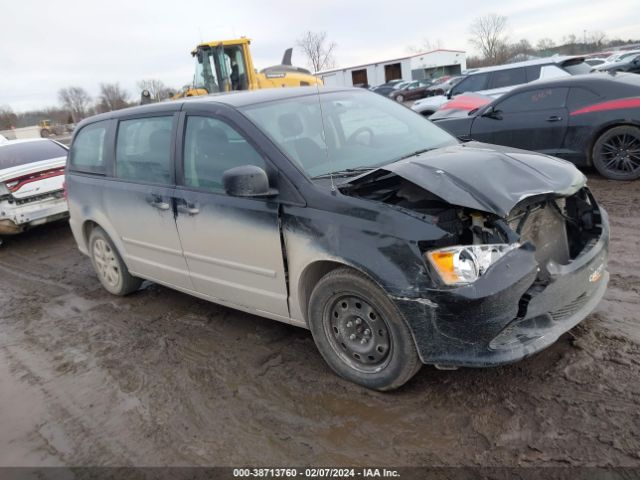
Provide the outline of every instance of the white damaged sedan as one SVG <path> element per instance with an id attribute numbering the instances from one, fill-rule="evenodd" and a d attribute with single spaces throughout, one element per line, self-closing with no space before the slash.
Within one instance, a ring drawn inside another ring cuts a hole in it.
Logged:
<path id="1" fill-rule="evenodd" d="M 63 185 L 67 154 L 67 147 L 55 141 L 47 139 L 10 140 L 0 144 L 0 236 L 19 233 L 31 227 L 68 217 L 68 207 L 64 196 Z"/>

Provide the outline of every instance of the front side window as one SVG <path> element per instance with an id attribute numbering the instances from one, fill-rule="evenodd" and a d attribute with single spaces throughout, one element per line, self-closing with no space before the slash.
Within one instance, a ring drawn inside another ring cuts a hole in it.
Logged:
<path id="1" fill-rule="evenodd" d="M 121 121 L 119 124 L 116 145 L 116 176 L 123 179 L 134 180 L 147 183 L 172 184 L 171 151 L 172 128 L 173 116 L 159 116 Z"/>
<path id="2" fill-rule="evenodd" d="M 505 113 L 514 113 L 541 110 L 554 109 L 565 107 L 568 88 L 544 88 L 520 93 L 513 95 L 496 105 L 495 109 Z"/>
<path id="3" fill-rule="evenodd" d="M 378 95 L 367 92 L 335 92 L 318 95 L 309 95 L 258 104 L 245 107 L 240 110 L 263 131 L 295 163 L 311 177 L 323 175 L 340 170 L 359 168 L 374 168 L 393 162 L 414 152 L 433 149 L 458 143 L 451 135 L 405 107 Z"/>
<path id="4" fill-rule="evenodd" d="M 89 173 L 105 173 L 106 166 L 105 147 L 105 139 L 108 126 L 108 121 L 102 121 L 85 126 L 75 137 L 70 153 L 70 166 L 72 170 Z"/>
<path id="5" fill-rule="evenodd" d="M 195 116 L 188 116 L 186 126 L 184 148 L 184 181 L 186 186 L 198 188 L 220 193 L 224 193 L 222 178 L 225 171 L 232 168 L 245 165 L 254 165 L 266 170 L 265 160 L 247 141 L 244 137 L 228 124 L 215 118 Z"/>
<path id="6" fill-rule="evenodd" d="M 487 89 L 489 74 L 487 73 L 483 73 L 469 76 L 453 87 L 452 94 L 455 95 L 467 92 L 474 92 L 483 90 Z"/>

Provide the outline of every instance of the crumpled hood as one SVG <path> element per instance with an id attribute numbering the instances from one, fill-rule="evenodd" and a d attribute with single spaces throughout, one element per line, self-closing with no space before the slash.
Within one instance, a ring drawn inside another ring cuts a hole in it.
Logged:
<path id="1" fill-rule="evenodd" d="M 533 152 L 477 142 L 470 142 L 431 151 L 389 164 L 352 179 L 347 185 L 357 186 L 372 181 L 388 172 L 394 173 L 454 205 L 471 208 L 496 214 L 505 218 L 517 203 L 530 196 L 548 194 L 559 196 L 567 196 L 574 193 L 585 185 L 586 177 L 569 162 Z"/>

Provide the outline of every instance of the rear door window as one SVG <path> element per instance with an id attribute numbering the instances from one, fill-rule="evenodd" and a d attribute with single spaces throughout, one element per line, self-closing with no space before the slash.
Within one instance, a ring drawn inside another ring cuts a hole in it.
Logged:
<path id="1" fill-rule="evenodd" d="M 70 168 L 75 171 L 86 173 L 93 173 L 104 174 L 106 170 L 105 140 L 109 124 L 109 121 L 101 121 L 86 126 L 77 134 L 71 147 L 70 156 Z"/>
<path id="2" fill-rule="evenodd" d="M 561 88 L 548 88 L 532 90 L 515 94 L 505 99 L 496 105 L 495 109 L 505 113 L 515 113 L 520 112 L 542 110 L 562 108 L 565 106 L 568 90 L 565 86 Z"/>
<path id="3" fill-rule="evenodd" d="M 493 89 L 511 86 L 526 83 L 525 72 L 525 68 L 514 68 L 516 69 L 501 70 L 493 72 L 491 77 L 491 81 L 489 85 L 489 89 Z"/>
<path id="4" fill-rule="evenodd" d="M 173 177 L 172 173 L 171 154 L 173 116 L 157 116 L 120 121 L 118 128 L 116 147 L 116 176 L 123 179 L 132 180 L 148 183 L 163 184 L 171 184 Z"/>

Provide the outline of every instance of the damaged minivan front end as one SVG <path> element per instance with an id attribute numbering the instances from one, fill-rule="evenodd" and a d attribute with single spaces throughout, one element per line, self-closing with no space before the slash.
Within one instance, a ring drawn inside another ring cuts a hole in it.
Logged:
<path id="1" fill-rule="evenodd" d="M 517 361 L 548 346 L 587 316 L 596 306 L 604 294 L 608 280 L 606 268 L 609 231 L 607 214 L 596 202 L 586 185 L 586 178 L 570 164 L 546 156 L 518 150 L 471 142 L 423 153 L 376 169 L 342 184 L 339 191 L 347 196 L 378 202 L 439 228 L 440 236 L 427 235 L 417 245 L 425 275 L 417 276 L 413 287 L 391 297 L 409 325 L 422 362 L 446 368 L 461 366 L 482 367 Z"/>

